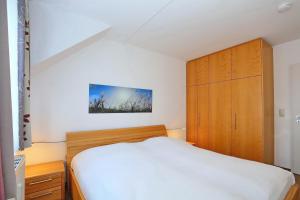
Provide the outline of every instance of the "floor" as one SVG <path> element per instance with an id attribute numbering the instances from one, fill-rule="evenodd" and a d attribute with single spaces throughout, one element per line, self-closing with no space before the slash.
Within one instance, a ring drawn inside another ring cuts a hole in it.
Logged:
<path id="1" fill-rule="evenodd" d="M 296 183 L 300 185 L 300 175 L 295 175 L 296 179 Z M 298 197 L 298 200 L 300 200 L 300 194 Z"/>

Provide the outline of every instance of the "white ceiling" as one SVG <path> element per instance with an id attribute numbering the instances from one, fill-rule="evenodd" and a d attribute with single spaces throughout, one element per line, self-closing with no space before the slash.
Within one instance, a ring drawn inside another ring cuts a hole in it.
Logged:
<path id="1" fill-rule="evenodd" d="M 300 0 L 293 0 L 293 6 L 291 10 L 287 12 L 279 14 L 277 11 L 277 4 L 283 0 L 31 0 L 32 2 L 37 1 L 42 1 L 58 9 L 75 12 L 111 26 L 105 37 L 109 39 L 132 44 L 144 48 L 156 51 L 179 58 L 187 60 L 252 39 L 259 37 L 263 37 L 273 45 L 275 45 L 300 38 Z"/>

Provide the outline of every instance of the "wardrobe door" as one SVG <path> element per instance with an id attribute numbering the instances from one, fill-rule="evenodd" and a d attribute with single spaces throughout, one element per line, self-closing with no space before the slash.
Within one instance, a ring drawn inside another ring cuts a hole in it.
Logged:
<path id="1" fill-rule="evenodd" d="M 209 81 L 210 83 L 228 80 L 231 80 L 231 49 L 227 49 L 222 51 L 209 55 Z"/>
<path id="2" fill-rule="evenodd" d="M 187 64 L 187 84 L 188 86 L 205 84 L 208 83 L 208 56 L 206 56 L 195 60 L 189 61 Z"/>
<path id="3" fill-rule="evenodd" d="M 217 152 L 230 155 L 231 153 L 231 95 L 231 81 L 222 82 L 213 84 L 210 84 L 209 91 L 209 146 L 211 150 Z"/>
<path id="4" fill-rule="evenodd" d="M 188 86 L 187 89 L 187 141 L 190 142 L 197 143 L 198 126 L 197 113 L 197 86 Z"/>
<path id="5" fill-rule="evenodd" d="M 232 147 L 232 155 L 242 158 L 258 161 L 263 161 L 263 146 L 262 125 L 263 121 L 262 108 L 262 83 L 261 76 L 257 76 L 248 78 L 235 80 L 232 81 Z"/>
<path id="6" fill-rule="evenodd" d="M 202 148 L 208 149 L 209 145 L 208 134 L 209 134 L 208 127 L 208 112 L 209 112 L 208 108 L 209 104 L 208 95 L 208 85 L 203 85 L 205 86 L 198 86 L 197 91 L 198 95 L 197 100 L 198 104 L 197 102 L 198 109 L 197 107 L 198 117 L 198 129 L 197 146 L 201 147 Z"/>
<path id="7" fill-rule="evenodd" d="M 262 75 L 262 66 L 261 61 L 262 57 L 261 55 L 262 43 L 261 38 L 257 40 L 251 41 L 247 43 L 242 44 L 232 48 L 232 77 L 233 79 L 242 78 L 259 75 Z"/>

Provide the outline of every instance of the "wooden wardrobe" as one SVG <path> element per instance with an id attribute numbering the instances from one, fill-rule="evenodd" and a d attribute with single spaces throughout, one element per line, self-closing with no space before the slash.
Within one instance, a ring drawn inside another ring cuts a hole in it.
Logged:
<path id="1" fill-rule="evenodd" d="M 274 125 L 273 80 L 273 55 L 272 47 L 262 39 L 257 39 L 190 61 L 187 64 L 187 141 L 196 143 L 196 146 L 224 154 L 271 164 L 273 164 L 274 156 Z"/>

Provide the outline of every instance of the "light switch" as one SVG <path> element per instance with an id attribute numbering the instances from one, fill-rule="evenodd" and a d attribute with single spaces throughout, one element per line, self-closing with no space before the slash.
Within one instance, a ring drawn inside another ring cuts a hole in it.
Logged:
<path id="1" fill-rule="evenodd" d="M 299 126 L 300 124 L 300 115 L 296 115 L 296 122 Z"/>
<path id="2" fill-rule="evenodd" d="M 279 109 L 279 117 L 280 117 L 284 118 L 285 116 L 285 109 Z"/>

